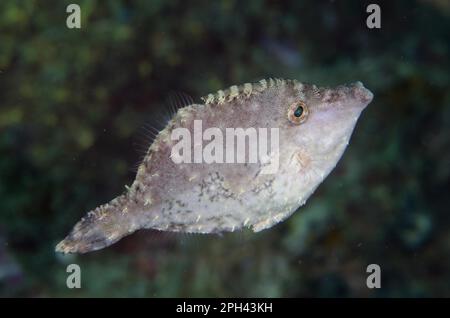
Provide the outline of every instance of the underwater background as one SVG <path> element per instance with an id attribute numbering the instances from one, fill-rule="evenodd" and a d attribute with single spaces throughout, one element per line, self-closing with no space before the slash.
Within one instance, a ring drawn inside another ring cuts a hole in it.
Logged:
<path id="1" fill-rule="evenodd" d="M 450 1 L 443 0 L 399 1 L 193 1 L 72 1 L 0 1 L 0 297 L 408 297 L 450 297 Z M 168 234 L 143 230 L 104 250 L 83 255 L 58 255 L 53 248 L 85 213 L 119 195 L 134 180 L 135 169 L 151 139 L 145 128 L 155 122 L 173 92 L 184 92 L 199 102 L 199 97 L 232 85 L 270 77 L 290 78 L 319 85 L 336 85 L 359 80 L 376 95 L 359 120 L 352 141 L 335 169 L 301 209 L 279 225 L 256 234 L 249 231 L 218 236 Z M 66 5 L 76 3 L 81 6 L 82 29 L 66 28 Z M 81 265 L 81 289 L 66 288 L 66 265 L 74 263 Z M 378 3 L 381 8 L 381 29 L 369 29 L 366 25 L 368 3 Z M 378 264 L 381 269 L 381 289 L 366 288 L 367 265 Z"/>

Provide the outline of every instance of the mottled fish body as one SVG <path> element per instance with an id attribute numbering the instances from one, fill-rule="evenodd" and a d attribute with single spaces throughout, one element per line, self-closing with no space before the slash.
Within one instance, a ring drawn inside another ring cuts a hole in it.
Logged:
<path id="1" fill-rule="evenodd" d="M 56 250 L 65 253 L 81 253 L 101 249 L 114 243 L 124 236 L 142 228 L 166 231 L 197 233 L 218 233 L 237 230 L 247 227 L 255 231 L 266 229 L 284 220 L 304 204 L 318 186 L 336 165 L 348 144 L 353 130 L 362 111 L 374 97 L 360 82 L 334 88 L 321 88 L 292 80 L 270 79 L 253 84 L 234 86 L 203 98 L 204 104 L 193 104 L 179 109 L 167 125 L 155 138 L 139 168 L 135 180 L 125 193 L 110 202 L 91 211 L 77 223 L 71 233 L 57 245 Z M 245 138 L 240 141 L 237 132 L 244 133 Z M 190 138 L 183 138 L 185 132 Z"/>

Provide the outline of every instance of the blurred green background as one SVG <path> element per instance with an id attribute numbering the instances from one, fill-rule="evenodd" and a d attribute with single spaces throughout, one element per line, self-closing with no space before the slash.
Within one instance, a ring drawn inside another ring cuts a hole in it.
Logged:
<path id="1" fill-rule="evenodd" d="M 174 296 L 347 297 L 450 296 L 449 176 L 450 172 L 450 2 L 445 0 L 399 1 L 153 1 L 73 1 L 1 0 L 0 5 L 0 296 L 46 297 L 113 296 L 159 297 Z M 180 235 L 143 231 L 124 239 L 112 247 L 86 255 L 66 256 L 54 254 L 54 246 L 84 213 L 120 194 L 134 178 L 134 168 L 148 143 L 143 126 L 154 122 L 172 91 L 186 92 L 198 101 L 199 97 L 230 85 L 259 80 L 270 76 L 295 79 L 320 85 L 334 85 L 359 80 L 375 93 L 375 99 L 360 118 L 350 145 L 337 167 L 303 208 L 285 222 L 258 234 L 242 233 L 219 236 Z M 372 263 L 380 264 L 382 272 L 382 289 L 371 290 L 366 287 L 366 266 Z M 366 5 L 371 2 L 380 3 L 382 27 L 378 30 L 366 28 Z M 66 265 L 78 263 L 82 270 L 82 289 L 66 289 Z M 82 29 L 68 29 L 66 7 L 71 2 L 81 5 Z"/>

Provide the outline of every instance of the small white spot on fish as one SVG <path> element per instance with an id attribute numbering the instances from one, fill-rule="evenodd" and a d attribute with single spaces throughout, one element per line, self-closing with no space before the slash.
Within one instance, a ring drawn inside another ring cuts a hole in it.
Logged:
<path id="1" fill-rule="evenodd" d="M 218 104 L 223 104 L 225 101 L 225 94 L 223 90 L 219 90 L 217 93 Z"/>
<path id="2" fill-rule="evenodd" d="M 214 100 L 214 95 L 212 94 L 208 94 L 205 100 L 205 103 L 208 104 L 213 102 Z"/>
<path id="3" fill-rule="evenodd" d="M 261 90 L 265 90 L 267 87 L 267 81 L 264 79 L 259 82 L 261 85 Z"/>
<path id="4" fill-rule="evenodd" d="M 273 217 L 273 218 L 276 222 L 280 222 L 283 216 L 282 214 L 278 214 Z"/>
<path id="5" fill-rule="evenodd" d="M 238 86 L 234 85 L 230 87 L 230 91 L 228 101 L 231 101 L 239 95 L 239 91 Z"/>
<path id="6" fill-rule="evenodd" d="M 252 84 L 248 83 L 246 83 L 244 84 L 243 93 L 247 96 L 245 97 L 249 97 L 251 95 L 252 91 Z"/>
<path id="7" fill-rule="evenodd" d="M 106 213 L 102 211 L 99 211 L 98 216 L 97 214 L 98 220 L 100 220 L 104 219 L 104 218 L 106 215 Z"/>

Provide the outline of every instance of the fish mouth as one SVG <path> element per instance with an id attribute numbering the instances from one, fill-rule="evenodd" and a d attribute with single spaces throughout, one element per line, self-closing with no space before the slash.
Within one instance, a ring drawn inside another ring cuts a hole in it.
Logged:
<path id="1" fill-rule="evenodd" d="M 363 83 L 359 81 L 352 83 L 338 86 L 334 88 L 322 88 L 320 91 L 319 97 L 324 104 L 336 105 L 340 105 L 344 108 L 355 108 L 360 110 L 365 108 L 373 99 L 374 95 L 371 91 L 364 87 Z"/>
<path id="2" fill-rule="evenodd" d="M 353 96 L 364 105 L 364 107 L 368 105 L 373 99 L 374 95 L 371 91 L 364 87 L 363 83 L 359 81 L 358 81 L 349 85 L 353 93 Z"/>

